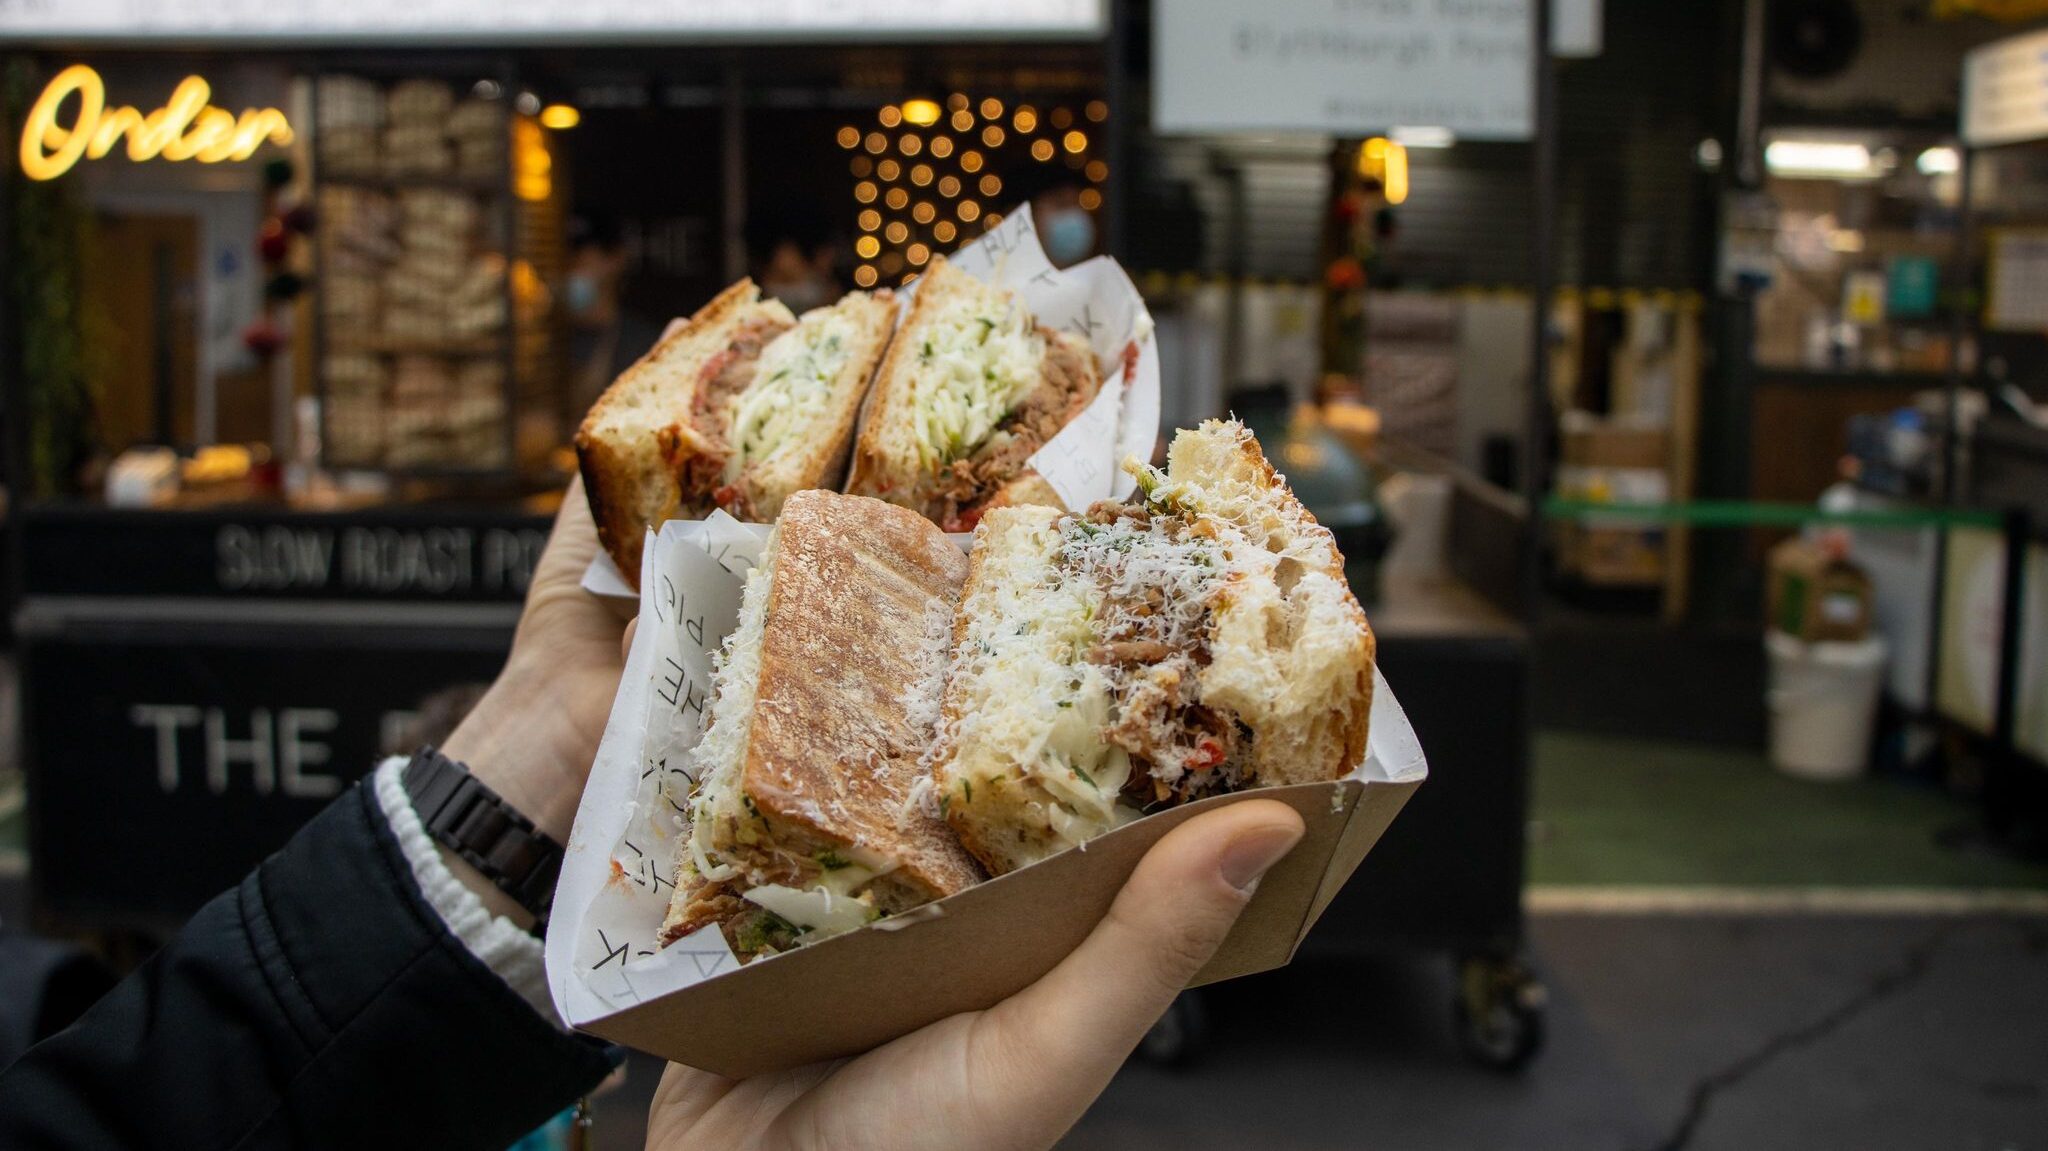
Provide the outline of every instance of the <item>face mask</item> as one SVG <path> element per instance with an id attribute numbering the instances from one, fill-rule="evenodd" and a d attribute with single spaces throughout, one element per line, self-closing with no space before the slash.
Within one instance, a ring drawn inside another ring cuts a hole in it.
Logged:
<path id="1" fill-rule="evenodd" d="M 565 302 L 570 312 L 580 314 L 588 311 L 596 305 L 598 298 L 598 286 L 595 278 L 587 274 L 572 274 L 566 283 Z"/>
<path id="2" fill-rule="evenodd" d="M 1087 258 L 1093 252 L 1095 241 L 1095 228 L 1093 218 L 1087 213 L 1077 209 L 1056 209 L 1046 215 L 1040 227 L 1047 255 L 1055 265 L 1067 266 Z"/>

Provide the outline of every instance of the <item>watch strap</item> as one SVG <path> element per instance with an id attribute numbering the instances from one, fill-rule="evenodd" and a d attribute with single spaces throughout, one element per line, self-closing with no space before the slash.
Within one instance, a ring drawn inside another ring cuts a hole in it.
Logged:
<path id="1" fill-rule="evenodd" d="M 550 908 L 564 852 L 563 846 L 537 829 L 533 822 L 471 773 L 465 765 L 444 756 L 431 746 L 422 746 L 412 757 L 402 774 L 404 788 L 429 837 L 457 854 L 544 925 Z"/>

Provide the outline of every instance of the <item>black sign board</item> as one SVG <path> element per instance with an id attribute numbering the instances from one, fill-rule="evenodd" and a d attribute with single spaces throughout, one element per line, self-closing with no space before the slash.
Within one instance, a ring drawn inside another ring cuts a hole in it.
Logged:
<path id="1" fill-rule="evenodd" d="M 29 508 L 24 516 L 23 539 L 26 589 L 29 595 L 223 597 L 258 599 L 516 601 L 522 598 L 546 539 L 550 520 L 514 511 L 461 508 L 441 514 L 430 510 L 383 507 L 352 513 L 304 513 L 265 508 L 194 511 L 125 511 L 82 506 Z"/>
<path id="2" fill-rule="evenodd" d="M 361 621 L 292 625 L 69 621 L 57 628 L 24 627 L 21 654 L 31 807 L 32 890 L 37 911 L 66 926 L 175 926 L 209 898 L 229 887 L 351 782 L 371 769 L 426 697 L 450 686 L 486 682 L 496 675 L 511 637 L 509 610 L 502 624 L 436 625 L 430 608 L 407 620 L 399 610 L 363 605 Z"/>

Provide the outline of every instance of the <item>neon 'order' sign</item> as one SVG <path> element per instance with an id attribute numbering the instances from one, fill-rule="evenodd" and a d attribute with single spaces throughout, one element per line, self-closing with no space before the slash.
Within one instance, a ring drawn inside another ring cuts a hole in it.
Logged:
<path id="1" fill-rule="evenodd" d="M 22 170 L 31 180 L 53 180 L 83 160 L 105 158 L 125 137 L 127 157 L 137 162 L 157 159 L 211 163 L 246 159 L 265 143 L 289 144 L 294 136 L 284 113 L 274 108 L 246 109 L 238 114 L 210 104 L 211 86 L 197 75 L 183 79 L 163 106 L 145 113 L 131 106 L 108 106 L 103 78 L 87 65 L 70 65 L 49 82 L 25 118 L 18 151 Z M 75 96 L 75 108 L 66 111 Z"/>

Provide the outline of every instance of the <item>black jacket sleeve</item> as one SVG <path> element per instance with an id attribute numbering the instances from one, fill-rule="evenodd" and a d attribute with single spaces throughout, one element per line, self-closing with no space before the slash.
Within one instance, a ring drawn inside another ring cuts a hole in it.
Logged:
<path id="1" fill-rule="evenodd" d="M 238 886 L 207 904 L 172 942 L 68 1029 L 33 1048 L 0 1075 L 0 1148 L 212 1148 L 413 1147 L 502 1149 L 598 1083 L 614 1060 L 599 1043 L 560 1032 L 466 949 L 425 901 L 369 786 L 359 785 L 340 797 Z"/>

